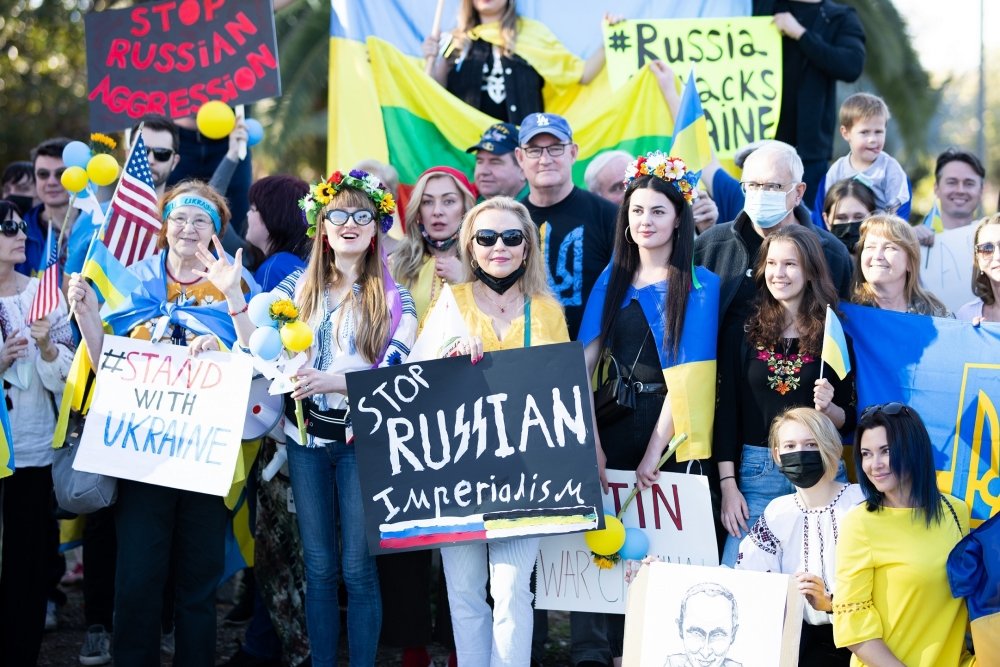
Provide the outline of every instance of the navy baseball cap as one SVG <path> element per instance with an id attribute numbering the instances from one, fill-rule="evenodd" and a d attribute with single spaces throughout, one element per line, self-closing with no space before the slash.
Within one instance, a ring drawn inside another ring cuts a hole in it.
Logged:
<path id="1" fill-rule="evenodd" d="M 522 146 L 537 135 L 545 133 L 553 135 L 562 142 L 572 142 L 572 131 L 566 119 L 559 115 L 548 113 L 533 113 L 525 117 L 520 128 L 518 141 Z"/>
<path id="2" fill-rule="evenodd" d="M 488 128 L 483 134 L 479 142 L 465 151 L 469 153 L 484 150 L 499 155 L 507 154 L 513 151 L 517 146 L 518 127 L 510 123 L 496 123 Z"/>

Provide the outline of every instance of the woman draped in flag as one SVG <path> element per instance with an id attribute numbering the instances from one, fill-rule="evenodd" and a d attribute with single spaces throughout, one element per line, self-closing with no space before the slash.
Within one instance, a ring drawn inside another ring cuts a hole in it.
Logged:
<path id="1" fill-rule="evenodd" d="M 702 465 L 710 456 L 716 370 L 715 366 L 719 289 L 719 278 L 702 267 L 693 267 L 694 221 L 691 204 L 697 198 L 696 178 L 681 160 L 655 151 L 628 164 L 624 178 L 627 188 L 617 215 L 613 260 L 600 276 L 589 297 L 578 338 L 584 344 L 588 373 L 592 375 L 603 353 L 609 353 L 618 362 L 620 371 L 635 389 L 635 410 L 610 423 L 597 420 L 598 457 L 611 469 L 634 470 L 639 489 L 649 488 L 659 477 L 658 463 L 674 433 L 686 432 L 690 437 L 663 470 L 707 475 Z M 623 655 L 624 616 L 607 615 L 612 656 Z"/>
<path id="2" fill-rule="evenodd" d="M 295 418 L 287 418 L 291 401 L 287 401 L 285 427 L 289 470 L 304 555 L 306 579 L 306 621 L 313 667 L 331 667 L 337 664 L 340 627 L 338 589 L 341 577 L 347 590 L 349 611 L 347 627 L 351 666 L 374 666 L 381 626 L 382 608 L 375 559 L 368 553 L 356 456 L 349 430 L 346 373 L 402 363 L 416 336 L 416 314 L 410 294 L 391 279 L 382 249 L 382 237 L 391 226 L 395 203 L 382 182 L 365 171 L 353 170 L 347 174 L 336 172 L 327 180 L 313 185 L 300 203 L 314 239 L 306 268 L 289 275 L 274 291 L 293 298 L 299 319 L 314 329 L 314 343 L 305 366 L 298 370 L 290 399 L 304 401 L 308 421 L 306 442 L 302 442 Z M 238 286 L 238 264 L 219 257 L 204 274 L 224 294 L 242 345 L 247 343 L 255 328 L 247 314 L 247 303 Z"/>
<path id="3" fill-rule="evenodd" d="M 842 434 L 849 433 L 855 422 L 855 376 L 852 370 L 841 380 L 821 358 L 827 305 L 836 310 L 838 301 L 818 236 L 798 224 L 776 229 L 766 236 L 760 249 L 755 274 L 758 290 L 747 324 L 732 325 L 720 338 L 719 399 L 716 409 L 714 456 L 717 462 L 722 495 L 721 523 L 728 533 L 721 563 L 731 567 L 737 562 L 740 541 L 774 498 L 796 491 L 774 462 L 768 448 L 768 432 L 773 419 L 790 407 L 811 406 L 828 416 Z M 851 341 L 846 339 L 851 369 L 856 368 Z"/>
<path id="4" fill-rule="evenodd" d="M 56 419 L 53 396 L 61 396 L 72 359 L 72 336 L 64 303 L 60 298 L 52 312 L 34 321 L 29 318 L 40 283 L 38 278 L 29 278 L 17 272 L 15 266 L 26 261 L 25 246 L 27 228 L 14 203 L 0 199 L 0 332 L 2 339 L 0 350 L 0 373 L 3 379 L 3 399 L 9 416 L 10 433 L 4 432 L 0 450 L 0 497 L 2 501 L 2 560 L 0 564 L 0 639 L 5 663 L 13 665 L 35 665 L 42 641 L 52 552 L 57 540 L 57 529 L 53 516 L 51 439 Z"/>
<path id="5" fill-rule="evenodd" d="M 223 571 L 228 511 L 222 497 L 129 480 L 119 480 L 115 516 L 117 540 L 113 650 L 115 664 L 126 667 L 160 663 L 161 611 L 165 594 L 175 599 L 175 664 L 210 666 L 214 664 L 216 627 L 215 590 Z M 223 234 L 231 216 L 225 200 L 204 182 L 187 180 L 167 192 L 161 202 L 163 223 L 157 242 L 160 252 L 127 268 L 139 287 L 127 294 L 124 303 L 103 318 L 114 334 L 190 347 L 191 353 L 231 346 L 237 339 L 223 293 L 203 277 L 207 264 L 199 249 L 212 238 Z M 79 274 L 72 275 L 67 294 L 92 361 L 100 359 L 104 333 L 95 292 Z M 249 273 L 243 272 L 236 277 L 236 289 L 242 295 L 256 293 L 258 287 Z M 165 589 L 172 570 L 175 590 Z"/>
<path id="6" fill-rule="evenodd" d="M 567 50 L 543 23 L 517 16 L 516 0 L 462 0 L 456 29 L 446 37 L 443 48 L 437 35 L 428 37 L 423 44 L 424 57 L 435 60 L 430 74 L 454 95 L 468 104 L 499 120 L 518 124 L 528 114 L 545 111 L 542 94 L 543 86 L 559 89 L 576 84 L 587 84 L 597 76 L 604 64 L 604 49 L 597 49 L 587 62 Z"/>

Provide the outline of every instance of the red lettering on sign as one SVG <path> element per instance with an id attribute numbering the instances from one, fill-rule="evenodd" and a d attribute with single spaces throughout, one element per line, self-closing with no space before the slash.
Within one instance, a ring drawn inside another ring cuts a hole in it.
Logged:
<path id="1" fill-rule="evenodd" d="M 121 69 L 126 69 L 126 57 L 131 48 L 131 41 L 121 38 L 115 38 L 109 47 L 107 57 L 104 64 L 109 67 L 117 67 Z"/>
<path id="2" fill-rule="evenodd" d="M 225 30 L 238 45 L 242 45 L 246 43 L 245 35 L 252 35 L 257 33 L 257 28 L 253 22 L 249 19 L 243 11 L 240 11 L 235 18 L 235 20 L 227 22 L 225 26 Z"/>
<path id="3" fill-rule="evenodd" d="M 148 8 L 144 7 L 137 7 L 131 12 L 131 17 L 136 26 L 131 29 L 131 34 L 137 37 L 142 37 L 149 33 L 151 25 L 146 16 L 148 12 Z"/>

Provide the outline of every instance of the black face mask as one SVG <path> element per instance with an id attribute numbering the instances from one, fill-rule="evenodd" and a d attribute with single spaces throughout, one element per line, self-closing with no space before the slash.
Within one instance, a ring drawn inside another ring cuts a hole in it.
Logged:
<path id="1" fill-rule="evenodd" d="M 810 488 L 818 483 L 824 475 L 825 471 L 820 451 L 798 451 L 781 454 L 779 469 L 793 485 L 799 488 Z"/>
<path id="2" fill-rule="evenodd" d="M 857 222 L 843 223 L 832 225 L 831 232 L 845 244 L 850 253 L 854 253 L 857 245 L 860 239 L 860 231 L 861 221 Z"/>
<path id="3" fill-rule="evenodd" d="M 474 275 L 488 287 L 498 294 L 503 294 L 518 281 L 525 272 L 526 268 L 524 263 L 506 277 L 502 278 L 497 278 L 483 271 L 478 265 L 473 268 Z"/>
<path id="4" fill-rule="evenodd" d="M 18 210 L 21 217 L 23 218 L 28 211 L 34 206 L 34 201 L 31 196 L 19 195 L 15 195 L 11 194 L 6 197 L 6 200 L 12 203 Z"/>

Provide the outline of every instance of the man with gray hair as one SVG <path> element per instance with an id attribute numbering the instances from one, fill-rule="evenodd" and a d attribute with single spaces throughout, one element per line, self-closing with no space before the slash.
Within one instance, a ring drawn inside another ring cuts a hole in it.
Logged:
<path id="1" fill-rule="evenodd" d="M 745 198 L 743 209 L 734 221 L 714 226 L 696 239 L 694 263 L 710 269 L 721 278 L 720 311 L 720 332 L 735 323 L 745 323 L 758 288 L 753 276 L 759 250 L 765 236 L 774 230 L 788 225 L 799 224 L 817 234 L 829 266 L 833 283 L 842 298 L 849 297 L 852 267 L 850 256 L 845 246 L 831 233 L 814 225 L 808 208 L 802 205 L 806 184 L 802 181 L 803 165 L 794 148 L 784 142 L 774 141 L 760 147 L 746 158 L 741 185 Z"/>
<path id="2" fill-rule="evenodd" d="M 589 191 L 600 196 L 620 207 L 624 197 L 625 188 L 624 181 L 624 175 L 627 165 L 633 160 L 633 156 L 624 150 L 605 150 L 593 157 L 584 173 L 584 182 Z"/>

